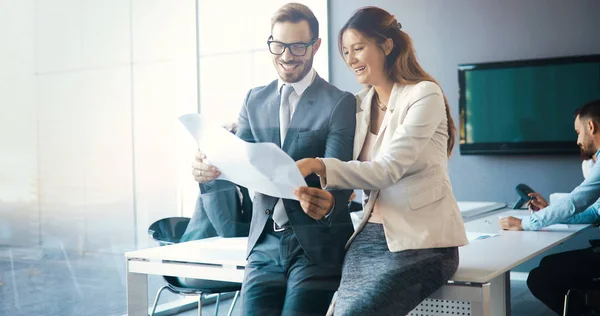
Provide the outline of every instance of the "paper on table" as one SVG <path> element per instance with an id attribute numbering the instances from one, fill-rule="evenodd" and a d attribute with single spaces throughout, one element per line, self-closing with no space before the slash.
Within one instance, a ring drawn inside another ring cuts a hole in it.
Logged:
<path id="1" fill-rule="evenodd" d="M 498 234 L 481 233 L 475 232 L 466 232 L 467 237 L 469 242 L 471 242 L 475 240 L 478 240 L 490 238 L 495 237 L 500 235 Z"/>
<path id="2" fill-rule="evenodd" d="M 540 229 L 540 231 L 563 231 L 569 229 L 569 225 L 567 224 L 554 224 L 549 226 Z M 522 220 L 528 216 L 517 215 L 513 215 L 511 216 Z M 501 219 L 509 216 L 498 216 L 500 220 Z"/>
<path id="3" fill-rule="evenodd" d="M 292 193 L 298 187 L 307 185 L 299 171 L 293 159 L 273 143 L 251 143 L 245 142 L 216 124 L 212 123 L 198 114 L 188 114 L 180 117 L 179 119 L 197 141 L 198 146 L 207 157 L 211 164 L 217 167 L 222 174 L 218 179 L 227 180 L 247 188 L 270 196 L 298 200 Z"/>

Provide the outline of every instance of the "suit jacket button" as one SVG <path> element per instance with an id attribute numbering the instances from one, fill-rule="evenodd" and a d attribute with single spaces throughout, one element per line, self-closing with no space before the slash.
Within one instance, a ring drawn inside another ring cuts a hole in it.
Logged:
<path id="1" fill-rule="evenodd" d="M 265 209 L 265 214 L 268 215 L 270 214 L 270 210 L 268 208 L 266 211 Z"/>

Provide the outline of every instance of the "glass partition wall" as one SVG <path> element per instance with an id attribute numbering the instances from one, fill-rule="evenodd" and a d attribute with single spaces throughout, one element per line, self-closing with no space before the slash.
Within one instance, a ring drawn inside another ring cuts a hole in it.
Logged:
<path id="1" fill-rule="evenodd" d="M 284 1 L 263 1 L 260 6 L 248 1 L 154 0 L 94 0 L 0 1 L 0 35 L 5 41 L 0 52 L 0 203 L 0 315 L 121 315 L 126 313 L 124 251 L 157 246 L 147 235 L 147 228 L 153 222 L 164 217 L 192 215 L 198 191 L 189 171 L 196 145 L 177 120 L 181 114 L 200 112 L 224 123 L 235 120 L 245 94 L 251 87 L 268 83 L 276 77 L 266 45 L 270 30 L 270 16 Z M 312 8 L 320 21 L 323 43 L 314 67 L 327 80 L 327 1 L 303 1 Z M 150 277 L 149 297 L 153 298 L 162 281 L 160 277 Z M 163 295 L 164 302 L 179 298 Z"/>

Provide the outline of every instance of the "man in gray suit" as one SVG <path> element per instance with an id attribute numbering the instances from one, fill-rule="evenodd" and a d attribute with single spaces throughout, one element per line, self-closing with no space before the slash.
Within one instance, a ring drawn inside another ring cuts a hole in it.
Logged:
<path id="1" fill-rule="evenodd" d="M 318 176 L 312 175 L 306 178 L 312 200 L 302 205 L 297 201 L 277 198 L 256 193 L 253 204 L 253 212 L 249 235 L 248 262 L 242 291 L 244 315 L 324 315 L 332 297 L 339 284 L 345 244 L 353 230 L 347 207 L 351 191 L 321 191 Z M 310 157 L 334 157 L 346 161 L 352 158 L 356 108 L 356 101 L 352 94 L 341 91 L 320 78 L 312 68 L 313 59 L 321 43 L 318 33 L 318 22 L 309 8 L 300 4 L 291 3 L 283 6 L 273 15 L 268 43 L 274 65 L 280 78 L 265 86 L 254 88 L 248 92 L 239 117 L 237 136 L 248 142 L 272 142 L 279 146 L 295 160 Z M 193 172 L 197 181 L 203 183 L 214 180 L 219 174 L 218 170 L 204 162 L 205 155 L 198 153 Z"/>

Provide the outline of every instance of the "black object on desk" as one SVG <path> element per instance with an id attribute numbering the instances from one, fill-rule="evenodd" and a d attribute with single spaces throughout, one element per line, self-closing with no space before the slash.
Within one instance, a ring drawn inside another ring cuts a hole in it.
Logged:
<path id="1" fill-rule="evenodd" d="M 535 192 L 532 188 L 525 184 L 521 183 L 522 184 L 518 184 L 515 188 L 516 191 L 519 196 L 519 198 L 513 206 L 513 209 L 517 209 L 521 208 L 524 204 L 534 198 L 534 197 L 529 196 L 530 193 L 534 193 Z"/>

